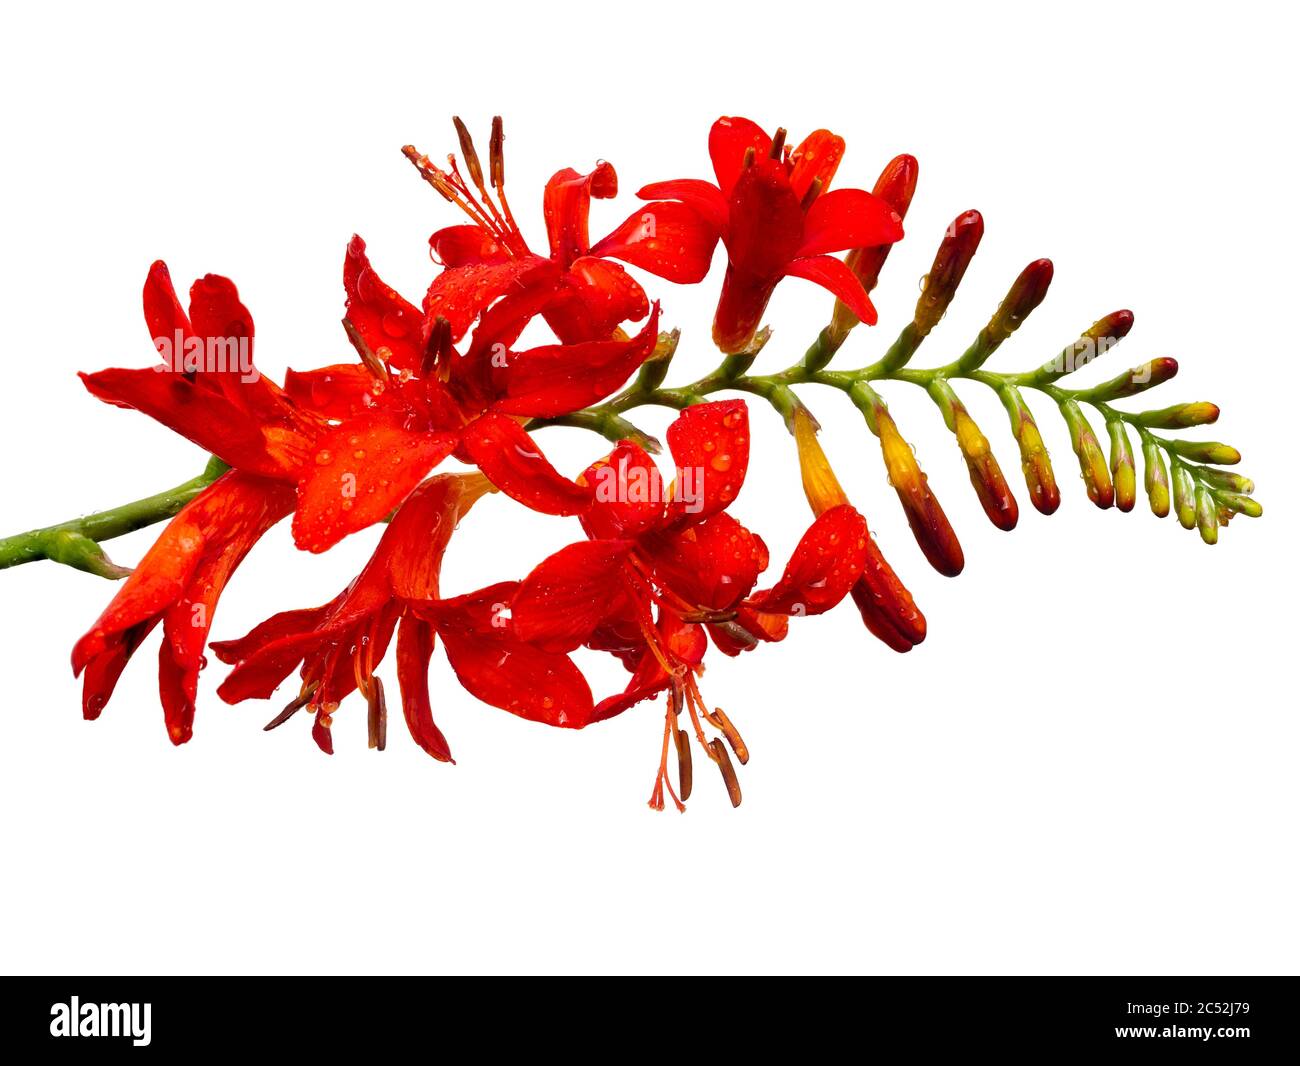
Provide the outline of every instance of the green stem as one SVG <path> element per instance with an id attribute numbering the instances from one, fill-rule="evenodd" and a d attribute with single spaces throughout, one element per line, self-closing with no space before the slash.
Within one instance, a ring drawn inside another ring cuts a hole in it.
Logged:
<path id="1" fill-rule="evenodd" d="M 229 468 L 214 457 L 201 475 L 171 489 L 117 507 L 53 525 L 0 539 L 0 569 L 48 558 L 114 580 L 130 572 L 111 564 L 98 546 L 99 542 L 114 538 L 172 517 Z"/>

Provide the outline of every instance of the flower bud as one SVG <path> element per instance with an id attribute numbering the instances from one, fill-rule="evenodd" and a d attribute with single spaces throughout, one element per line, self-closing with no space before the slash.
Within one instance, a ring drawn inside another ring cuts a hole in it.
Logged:
<path id="1" fill-rule="evenodd" d="M 1169 515 L 1170 507 L 1169 474 L 1159 447 L 1152 438 L 1146 438 L 1142 444 L 1145 467 L 1144 487 L 1148 495 L 1152 511 L 1158 518 Z"/>
<path id="2" fill-rule="evenodd" d="M 1211 467 L 1203 467 L 1198 473 L 1202 481 L 1208 484 L 1213 488 L 1227 491 L 1233 493 L 1249 495 L 1255 491 L 1255 485 L 1252 480 L 1238 473 L 1216 469 Z"/>
<path id="3" fill-rule="evenodd" d="M 981 366 L 1006 339 L 1016 330 L 1045 297 L 1053 276 L 1053 265 L 1049 259 L 1040 259 L 1029 264 L 1018 276 L 989 322 L 981 331 L 976 340 L 956 362 L 962 372 L 969 372 Z"/>
<path id="4" fill-rule="evenodd" d="M 1081 472 L 1089 497 L 1096 506 L 1104 509 L 1113 506 L 1115 495 L 1105 457 L 1094 431 L 1076 402 L 1070 398 L 1061 403 L 1060 408 L 1070 430 L 1072 447 L 1079 461 Z"/>
<path id="5" fill-rule="evenodd" d="M 1078 394 L 1081 400 L 1107 402 L 1137 395 L 1166 382 L 1175 376 L 1178 370 L 1177 360 L 1164 356 L 1131 369 L 1104 383 Z"/>
<path id="6" fill-rule="evenodd" d="M 1129 310 L 1121 310 L 1112 313 L 1097 321 L 1072 344 L 1064 349 L 1052 360 L 1044 364 L 1029 376 L 1029 383 L 1038 386 L 1050 383 L 1073 372 L 1104 354 L 1127 335 L 1132 328 L 1134 317 Z"/>
<path id="7" fill-rule="evenodd" d="M 1136 423 L 1147 428 L 1160 429 L 1169 429 L 1184 428 L 1213 423 L 1218 419 L 1220 411 L 1216 404 L 1206 402 L 1193 402 L 1180 404 L 1158 410 L 1143 412 L 1135 416 Z"/>
<path id="8" fill-rule="evenodd" d="M 983 236 L 984 226 L 982 216 L 978 211 L 970 210 L 957 217 L 949 226 L 924 283 L 924 287 L 915 309 L 913 321 L 917 334 L 922 338 L 930 332 L 946 312 Z"/>
<path id="9" fill-rule="evenodd" d="M 986 438 L 964 407 L 958 406 L 954 412 L 956 439 L 965 460 L 972 485 L 987 516 L 994 525 L 1006 532 L 1014 529 L 1018 520 L 1018 505 L 1008 486 Z"/>
<path id="10" fill-rule="evenodd" d="M 866 562 L 862 575 L 852 590 L 852 597 L 868 630 L 880 640 L 896 651 L 905 652 L 925 639 L 927 628 L 925 617 L 916 606 L 910 593 L 897 576 L 881 552 L 874 538 L 870 536 Z"/>
<path id="11" fill-rule="evenodd" d="M 817 438 L 817 425 L 808 409 L 800 405 L 794 409 L 792 419 L 804 491 L 814 515 L 818 516 L 832 508 L 849 502 Z"/>
<path id="12" fill-rule="evenodd" d="M 1220 522 L 1218 505 L 1211 492 L 1203 486 L 1197 486 L 1195 490 L 1195 522 L 1202 539 L 1207 544 L 1214 545 L 1217 541 Z"/>
<path id="13" fill-rule="evenodd" d="M 1213 463 L 1225 465 L 1235 464 L 1241 460 L 1240 452 L 1235 448 L 1219 442 L 1204 442 L 1173 439 L 1165 442 L 1168 449 L 1179 456 L 1199 463 Z"/>
<path id="14" fill-rule="evenodd" d="M 1111 446 L 1110 470 L 1114 488 L 1115 505 L 1122 512 L 1132 511 L 1136 501 L 1136 477 L 1134 457 L 1124 424 L 1120 419 L 1107 421 L 1107 429 Z"/>
<path id="15" fill-rule="evenodd" d="M 957 576 L 964 567 L 964 556 L 959 542 L 941 506 L 929 488 L 926 476 L 920 469 L 910 445 L 901 437 L 892 418 L 882 407 L 875 411 L 875 429 L 879 438 L 890 483 L 898 495 L 917 543 L 933 567 L 944 576 Z"/>
<path id="16" fill-rule="evenodd" d="M 1196 517 L 1195 482 L 1189 470 L 1182 464 L 1176 462 L 1173 467 L 1172 476 L 1173 499 L 1176 516 L 1183 527 L 1190 530 L 1196 526 Z"/>
<path id="17" fill-rule="evenodd" d="M 1048 454 L 1032 414 L 1018 389 L 1008 386 L 998 392 L 1010 417 L 1012 431 L 1016 438 L 1020 449 L 1022 470 L 1033 505 L 1041 513 L 1050 515 L 1059 507 L 1060 495 Z"/>
<path id="18" fill-rule="evenodd" d="M 1262 506 L 1258 502 L 1246 495 L 1227 492 L 1215 492 L 1216 499 L 1222 506 L 1235 513 L 1240 513 L 1252 518 L 1262 517 L 1263 512 Z"/>
<path id="19" fill-rule="evenodd" d="M 918 161 L 910 155 L 901 155 L 894 158 L 882 172 L 873 189 L 873 194 L 886 202 L 901 218 L 905 218 L 916 187 L 918 172 Z M 844 261 L 858 279 L 868 294 L 875 288 L 882 268 L 893 245 L 889 244 L 875 247 L 852 249 Z M 837 348 L 848 333 L 860 320 L 841 300 L 836 300 L 829 332 Z"/>

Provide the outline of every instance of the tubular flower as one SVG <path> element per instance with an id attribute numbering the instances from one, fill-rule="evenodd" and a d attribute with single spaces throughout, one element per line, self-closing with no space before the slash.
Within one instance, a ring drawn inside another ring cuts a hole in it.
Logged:
<path id="1" fill-rule="evenodd" d="M 436 475 L 413 492 L 394 516 L 369 563 L 344 592 L 320 608 L 283 612 L 260 624 L 244 638 L 212 644 L 218 659 L 236 666 L 217 691 L 231 704 L 250 698 L 267 698 L 301 663 L 301 691 L 266 728 L 275 728 L 306 707 L 314 717 L 312 736 L 323 752 L 333 753 L 331 725 L 340 702 L 355 689 L 368 701 L 370 747 L 386 746 L 386 697 L 375 671 L 397 630 L 397 670 L 404 716 L 414 741 L 437 760 L 452 761 L 449 746 L 432 717 L 426 674 L 437 635 L 442 637 L 448 658 L 463 686 L 478 698 L 519 715 L 553 724 L 580 726 L 590 718 L 593 701 L 585 682 L 569 658 L 524 645 L 512 635 L 504 610 L 517 586 L 509 582 L 451 599 L 439 599 L 441 561 L 456 524 L 491 486 L 481 475 Z"/>
<path id="2" fill-rule="evenodd" d="M 851 506 L 835 507 L 820 516 L 800 541 L 778 584 L 763 592 L 752 591 L 769 558 L 764 541 L 725 512 L 741 488 L 748 463 L 748 419 L 743 400 L 689 407 L 671 426 L 667 435 L 678 476 L 667 494 L 657 469 L 639 445 L 625 441 L 581 479 L 593 489 L 592 502 L 580 517 L 588 539 L 565 547 L 538 565 L 520 585 L 510 605 L 515 635 L 548 650 L 565 653 L 583 645 L 617 654 L 633 673 L 626 691 L 596 704 L 593 720 L 609 718 L 666 690 L 670 693 L 660 768 L 651 804 L 662 809 L 665 785 L 679 808 L 686 797 L 674 791 L 666 773 L 670 741 L 685 761 L 677 717 L 684 706 L 696 739 L 722 771 L 734 805 L 741 797 L 726 747 L 705 735 L 705 721 L 722 733 L 739 761 L 747 761 L 748 753 L 726 714 L 706 709 L 697 684 L 708 636 L 725 654 L 734 655 L 760 641 L 782 640 L 789 616 L 822 614 L 846 595 L 862 573 L 869 550 L 865 522 Z M 681 790 L 689 794 L 689 770 L 683 770 Z"/>
<path id="3" fill-rule="evenodd" d="M 900 214 L 885 200 L 859 189 L 828 190 L 844 152 L 844 140 L 824 129 L 813 132 L 794 150 L 786 146 L 784 128 L 771 137 L 748 118 L 722 117 L 713 124 L 708 145 L 717 184 L 692 178 L 652 183 L 637 194 L 650 200 L 674 199 L 694 209 L 698 244 L 721 237 L 728 254 L 728 266 L 713 326 L 714 341 L 725 353 L 738 353 L 750 346 L 776 284 L 785 276 L 803 277 L 828 289 L 861 320 L 873 325 L 878 318 L 861 281 L 848 266 L 828 253 L 850 249 L 885 246 L 903 237 Z"/>
<path id="4" fill-rule="evenodd" d="M 205 663 L 203 651 L 220 595 L 234 571 L 264 532 L 292 510 L 292 490 L 282 484 L 238 471 L 228 471 L 206 489 L 174 517 L 94 625 L 75 645 L 71 659 L 75 676 L 84 673 L 83 714 L 88 721 L 99 717 L 129 659 L 160 621 L 165 629 L 159 657 L 159 688 L 168 734 L 174 744 L 183 744 L 192 736 L 198 675 Z"/>
<path id="5" fill-rule="evenodd" d="M 535 305 L 562 342 L 608 341 L 623 322 L 643 320 L 651 308 L 643 288 L 613 258 L 629 263 L 669 280 L 685 284 L 701 281 L 708 270 L 716 239 L 698 228 L 693 211 L 678 202 L 655 203 L 633 213 L 607 236 L 592 244 L 588 228 L 591 199 L 613 199 L 619 186 L 614 166 L 602 161 L 587 175 L 565 167 L 548 180 L 543 199 L 549 254 L 542 256 L 531 251 L 505 197 L 502 124 L 498 116 L 493 122 L 489 168 L 486 178 L 470 135 L 459 119 L 455 119 L 468 181 L 452 155 L 445 171 L 409 145 L 403 151 L 431 186 L 470 217 L 471 223 L 442 228 L 430 237 L 431 253 L 446 268 L 433 282 L 423 302 L 428 326 L 441 317 L 450 323 L 453 340 L 459 340 L 480 313 L 502 296 Z"/>

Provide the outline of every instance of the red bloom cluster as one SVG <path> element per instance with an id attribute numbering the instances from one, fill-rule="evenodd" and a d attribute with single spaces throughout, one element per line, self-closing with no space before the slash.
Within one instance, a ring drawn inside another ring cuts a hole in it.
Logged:
<path id="1" fill-rule="evenodd" d="M 427 181 L 471 220 L 433 233 L 429 245 L 441 267 L 418 308 L 379 279 L 358 236 L 344 257 L 345 328 L 357 359 L 288 375 L 282 387 L 258 373 L 252 361 L 253 321 L 231 281 L 211 274 L 193 283 L 184 309 L 162 262 L 153 265 L 144 286 L 145 319 L 164 364 L 81 375 L 91 393 L 108 402 L 145 412 L 231 467 L 178 513 L 73 653 L 73 669 L 84 676 L 84 715 L 98 717 L 129 658 L 161 620 L 160 691 L 170 738 L 179 745 L 191 736 L 199 671 L 219 596 L 239 563 L 267 529 L 291 513 L 295 545 L 319 553 L 360 529 L 388 522 L 373 557 L 354 581 L 325 605 L 277 613 L 243 637 L 210 645 L 217 658 L 234 667 L 218 691 L 227 702 L 268 697 L 297 669 L 300 691 L 267 729 L 306 709 L 317 745 L 330 753 L 332 716 L 355 688 L 367 702 L 372 747 L 386 744 L 386 696 L 376 670 L 394 637 L 403 717 L 415 742 L 438 760 L 451 761 L 451 748 L 432 717 L 426 672 L 438 637 L 461 684 L 486 703 L 548 725 L 582 728 L 666 692 L 663 752 L 652 804 L 662 807 L 665 787 L 678 806 L 690 791 L 690 735 L 721 769 L 735 803 L 740 795 L 731 760 L 749 756 L 731 719 L 704 703 L 698 683 L 708 643 L 729 656 L 784 637 L 789 617 L 823 613 L 852 592 L 870 629 L 900 649 L 922 639 L 925 624 L 872 541 L 863 517 L 839 495 L 808 491 L 816 516 L 774 586 L 756 591 L 769 557 L 764 541 L 729 513 L 745 479 L 749 454 L 748 410 L 740 399 L 689 406 L 667 431 L 675 477 L 669 486 L 643 447 L 625 439 L 572 481 L 551 466 L 529 432 L 529 420 L 563 417 L 616 393 L 657 350 L 660 310 L 621 262 L 676 283 L 701 282 L 721 241 L 728 259 L 713 335 L 726 354 L 748 347 L 779 279 L 796 275 L 822 284 L 866 323 L 876 317 L 861 281 L 832 251 L 882 248 L 902 236 L 899 216 L 886 200 L 857 189 L 827 190 L 843 156 L 843 140 L 821 129 L 793 149 L 747 120 L 723 118 L 708 139 L 717 184 L 686 179 L 646 185 L 639 194 L 651 202 L 595 243 L 588 237 L 589 202 L 618 192 L 614 167 L 557 171 L 543 193 L 547 254 L 531 251 L 505 197 L 501 121 L 494 123 L 486 170 L 459 119 L 461 158 L 442 169 L 410 146 L 404 151 Z M 544 515 L 577 516 L 586 537 L 542 561 L 526 576 L 447 598 L 442 592 L 441 565 L 452 532 L 483 494 L 499 491 Z M 614 654 L 631 672 L 626 690 L 596 700 L 571 654 L 581 648 Z M 521 349 L 524 329 L 536 321 L 549 329 L 554 342 Z M 805 481 L 834 476 L 819 469 L 804 425 Z M 468 473 L 433 473 L 450 456 L 475 469 Z M 668 779 L 669 746 L 679 758 L 679 788 Z"/>

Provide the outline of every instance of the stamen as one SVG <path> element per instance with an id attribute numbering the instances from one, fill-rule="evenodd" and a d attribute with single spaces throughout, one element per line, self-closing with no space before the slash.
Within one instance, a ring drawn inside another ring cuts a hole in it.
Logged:
<path id="1" fill-rule="evenodd" d="M 748 749 L 737 729 L 721 708 L 715 708 L 713 714 L 705 716 L 724 735 L 741 765 L 747 764 L 749 757 Z"/>
<path id="2" fill-rule="evenodd" d="M 461 119 L 457 116 L 453 116 L 453 120 L 457 133 L 463 158 L 469 171 L 470 177 L 481 194 L 486 195 L 481 167 L 470 133 Z"/>
<path id="3" fill-rule="evenodd" d="M 386 701 L 383 686 L 379 677 L 371 675 L 369 689 L 366 694 L 368 705 L 368 731 L 369 747 L 381 751 L 385 750 L 386 742 L 387 716 Z"/>
<path id="4" fill-rule="evenodd" d="M 504 138 L 502 117 L 498 115 L 493 117 L 490 144 L 490 180 L 494 188 L 501 194 L 504 183 L 504 165 L 503 148 Z"/>
<path id="5" fill-rule="evenodd" d="M 309 703 L 320 685 L 320 681 L 312 681 L 304 685 L 298 697 L 289 703 L 282 711 L 264 727 L 264 731 L 270 731 L 285 723 L 295 714 Z"/>
<path id="6" fill-rule="evenodd" d="M 680 814 L 686 810 L 685 805 L 674 791 L 668 777 L 667 764 L 670 738 L 674 730 L 674 712 L 671 697 L 666 714 L 664 732 L 661 750 L 661 759 L 649 806 L 653 809 L 661 812 L 664 808 L 663 794 L 665 786 Z"/>
<path id="7" fill-rule="evenodd" d="M 806 192 L 801 202 L 801 209 L 805 211 L 808 210 L 819 195 L 823 187 L 823 182 L 821 178 L 814 178 Z"/>
<path id="8" fill-rule="evenodd" d="M 709 743 L 714 760 L 718 765 L 724 780 L 732 806 L 736 808 L 740 805 L 742 797 L 739 782 L 725 745 L 718 738 Z"/>
<path id="9" fill-rule="evenodd" d="M 742 160 L 742 169 L 747 169 L 754 165 L 756 157 L 756 149 L 752 146 L 746 150 Z"/>
<path id="10" fill-rule="evenodd" d="M 676 727 L 675 716 L 673 733 L 676 746 L 680 795 L 683 802 L 691 796 L 693 781 L 693 768 L 689 734 Z"/>
<path id="11" fill-rule="evenodd" d="M 787 134 L 786 128 L 778 128 L 773 138 L 769 152 L 769 158 L 776 160 L 781 158 Z"/>
<path id="12" fill-rule="evenodd" d="M 448 371 L 447 361 L 452 351 L 451 330 L 449 321 L 443 316 L 437 316 L 427 339 L 421 363 L 421 378 L 430 378 L 436 373 Z"/>
<path id="13" fill-rule="evenodd" d="M 362 362 L 373 377 L 385 383 L 389 382 L 389 372 L 387 367 L 371 349 L 355 326 L 346 317 L 342 323 L 349 340 L 358 354 Z"/>

